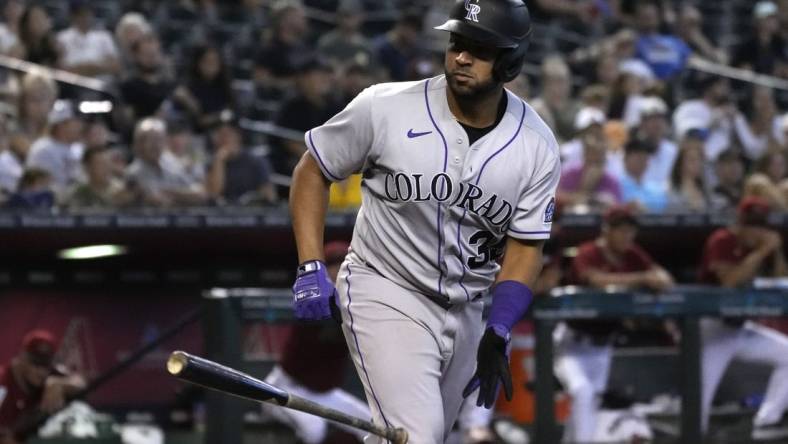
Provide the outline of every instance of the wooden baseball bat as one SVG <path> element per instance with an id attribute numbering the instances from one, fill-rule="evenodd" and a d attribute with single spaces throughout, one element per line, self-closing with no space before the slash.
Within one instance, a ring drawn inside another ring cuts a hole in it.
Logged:
<path id="1" fill-rule="evenodd" d="M 174 351 L 167 361 L 167 369 L 170 374 L 184 381 L 235 396 L 261 402 L 268 403 L 300 411 L 366 431 L 389 440 L 396 444 L 406 444 L 408 440 L 408 434 L 403 428 L 383 427 L 334 409 L 329 408 L 287 392 L 244 373 L 203 358 L 197 357 L 181 351 Z"/>

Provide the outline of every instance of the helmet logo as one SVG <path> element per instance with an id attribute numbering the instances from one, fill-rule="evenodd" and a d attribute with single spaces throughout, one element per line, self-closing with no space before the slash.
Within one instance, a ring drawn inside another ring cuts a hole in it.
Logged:
<path id="1" fill-rule="evenodd" d="M 481 11 L 481 7 L 477 4 L 471 4 L 471 0 L 465 0 L 465 8 L 468 12 L 464 19 L 471 20 L 478 23 L 479 22 L 478 15 Z M 477 2 L 479 0 L 473 0 Z"/>

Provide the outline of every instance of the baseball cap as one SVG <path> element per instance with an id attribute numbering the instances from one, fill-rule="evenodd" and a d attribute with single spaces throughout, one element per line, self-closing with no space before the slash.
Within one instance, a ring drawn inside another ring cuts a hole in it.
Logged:
<path id="1" fill-rule="evenodd" d="M 667 115 L 668 110 L 667 106 L 664 101 L 660 98 L 651 96 L 652 97 L 645 97 L 639 101 L 639 113 L 641 118 L 658 115 L 662 116 Z"/>
<path id="2" fill-rule="evenodd" d="M 742 199 L 737 207 L 738 221 L 741 225 L 758 226 L 764 226 L 768 225 L 768 220 L 771 209 L 769 202 L 761 197 L 754 196 L 750 196 Z"/>
<path id="3" fill-rule="evenodd" d="M 22 342 L 23 349 L 28 355 L 32 363 L 36 365 L 50 367 L 53 362 L 56 349 L 56 341 L 52 333 L 43 329 L 36 329 L 26 334 Z"/>
<path id="4" fill-rule="evenodd" d="M 55 125 L 77 117 L 72 102 L 68 100 L 57 100 L 50 111 L 48 117 L 48 123 L 51 125 Z"/>
<path id="5" fill-rule="evenodd" d="M 756 19 L 760 19 L 776 15 L 778 12 L 778 7 L 774 2 L 770 1 L 761 1 L 755 4 L 753 11 L 753 15 Z"/>
<path id="6" fill-rule="evenodd" d="M 607 119 L 603 111 L 593 107 L 586 107 L 579 110 L 574 119 L 574 126 L 576 131 L 581 132 L 593 125 L 602 125 L 606 123 Z"/>
<path id="7" fill-rule="evenodd" d="M 347 254 L 350 244 L 344 241 L 333 241 L 325 244 L 324 249 L 325 261 L 327 265 L 336 264 L 342 262 Z"/>
<path id="8" fill-rule="evenodd" d="M 607 210 L 604 215 L 603 218 L 604 223 L 614 227 L 626 224 L 637 226 L 639 225 L 635 212 L 628 206 L 624 205 L 614 205 Z"/>

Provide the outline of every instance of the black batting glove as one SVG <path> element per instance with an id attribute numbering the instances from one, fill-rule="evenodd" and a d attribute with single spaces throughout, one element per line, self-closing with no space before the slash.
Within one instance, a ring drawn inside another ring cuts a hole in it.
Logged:
<path id="1" fill-rule="evenodd" d="M 513 391 L 511 375 L 509 365 L 509 356 L 508 347 L 510 340 L 510 334 L 505 327 L 494 325 L 486 330 L 480 342 L 477 354 L 477 367 L 476 372 L 463 391 L 463 397 L 467 397 L 478 388 L 479 392 L 476 405 L 490 409 L 495 402 L 498 391 L 499 383 L 503 383 L 504 391 L 507 400 L 511 400 Z"/>

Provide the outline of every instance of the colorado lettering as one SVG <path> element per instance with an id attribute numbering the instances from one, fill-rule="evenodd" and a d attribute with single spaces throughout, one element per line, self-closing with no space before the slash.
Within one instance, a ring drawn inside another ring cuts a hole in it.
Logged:
<path id="1" fill-rule="evenodd" d="M 456 206 L 467 210 L 486 219 L 493 225 L 506 227 L 513 213 L 513 206 L 507 201 L 501 198 L 496 194 L 486 194 L 483 189 L 471 183 L 462 182 L 455 184 L 447 173 L 439 173 L 428 179 L 422 174 L 387 173 L 384 180 L 384 191 L 387 198 L 392 201 L 423 202 L 429 201 L 448 202 L 450 206 Z"/>

